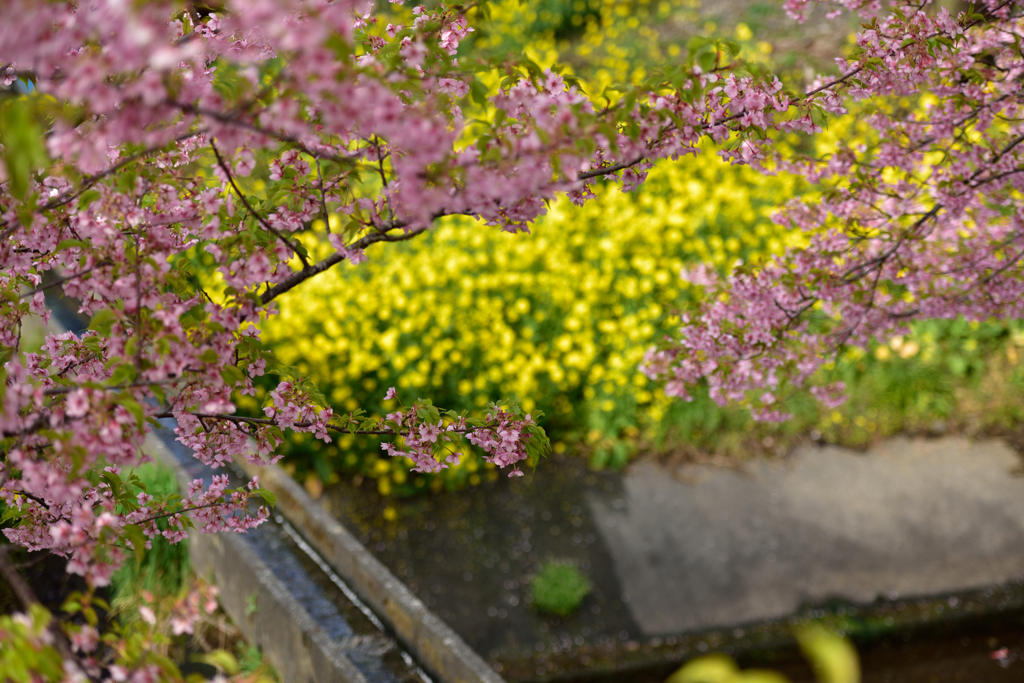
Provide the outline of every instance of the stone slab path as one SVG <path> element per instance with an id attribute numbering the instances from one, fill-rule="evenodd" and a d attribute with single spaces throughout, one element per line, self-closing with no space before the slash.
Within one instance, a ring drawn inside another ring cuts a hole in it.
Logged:
<path id="1" fill-rule="evenodd" d="M 634 620 L 647 636 L 739 624 L 789 615 L 805 604 L 836 598 L 862 603 L 882 597 L 934 595 L 1001 583 L 1024 576 L 1024 479 L 1016 475 L 1022 460 L 1001 440 L 973 441 L 956 438 L 931 440 L 898 438 L 864 454 L 831 446 L 805 446 L 782 463 L 755 463 L 740 471 L 692 464 L 674 471 L 650 464 L 635 465 L 623 478 L 623 497 L 613 500 L 592 495 L 587 503 L 609 551 Z"/>

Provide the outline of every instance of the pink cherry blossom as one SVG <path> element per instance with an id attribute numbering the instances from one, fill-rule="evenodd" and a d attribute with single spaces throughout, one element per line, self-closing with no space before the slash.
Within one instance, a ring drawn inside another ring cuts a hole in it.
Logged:
<path id="1" fill-rule="evenodd" d="M 412 26 L 397 27 L 365 2 L 352 0 L 229 0 L 203 17 L 170 2 L 48 2 L 9 0 L 0 23 L 0 84 L 31 78 L 36 94 L 5 98 L 4 115 L 21 122 L 0 163 L 0 345 L 6 350 L 0 406 L 0 499 L 19 516 L 3 533 L 11 543 L 60 555 L 94 588 L 105 585 L 139 537 L 183 540 L 190 525 L 207 532 L 251 530 L 269 517 L 256 482 L 234 488 L 223 474 L 190 483 L 180 501 L 151 496 L 130 482 L 154 420 L 173 420 L 175 438 L 213 469 L 239 458 L 274 463 L 285 432 L 308 433 L 323 441 L 354 431 L 382 435 L 387 454 L 408 459 L 414 472 L 435 472 L 458 465 L 464 438 L 514 477 L 546 451 L 547 439 L 534 417 L 510 402 L 495 403 L 481 419 L 440 409 L 424 399 L 380 418 L 341 412 L 294 368 L 276 367 L 257 332 L 281 296 L 347 260 L 356 265 L 382 244 L 416 239 L 447 215 L 479 218 L 473 229 L 523 233 L 563 193 L 582 205 L 598 181 L 638 190 L 653 167 L 712 145 L 726 162 L 801 175 L 816 195 L 781 206 L 778 221 L 805 234 L 807 244 L 760 265 L 740 265 L 728 274 L 693 268 L 683 276 L 707 294 L 698 308 L 682 314 L 678 332 L 647 354 L 643 371 L 685 401 L 693 385 L 705 383 L 715 401 L 748 404 L 758 419 L 785 419 L 781 399 L 790 388 L 809 385 L 825 405 L 838 405 L 844 389 L 819 371 L 840 348 L 900 334 L 914 318 L 1004 318 L 1024 315 L 1024 124 L 1021 115 L 1024 19 L 1018 0 L 984 0 L 970 16 L 904 1 L 838 0 L 830 3 L 868 18 L 850 55 L 800 93 L 737 62 L 709 70 L 683 62 L 672 73 L 611 103 L 592 99 L 556 68 L 543 71 L 504 65 L 500 86 L 458 63 L 460 44 L 473 29 L 457 5 L 416 6 Z M 819 157 L 784 154 L 776 139 L 812 135 L 850 110 L 861 115 L 868 132 Z M 75 303 L 91 324 L 88 331 L 47 335 L 39 350 L 23 353 L 23 322 L 49 318 L 48 293 Z M 257 394 L 252 378 L 281 373 L 261 410 L 242 411 L 237 397 Z M 110 664 L 112 680 L 156 680 L 156 668 Z M 459 105 L 470 94 L 485 101 L 488 117 L 467 122 Z M 199 603 L 179 613 L 168 628 L 187 633 Z M 79 649 L 87 652 L 93 637 L 67 621 Z M 813 0 L 786 0 L 787 10 L 800 17 Z M 47 97 L 47 120 L 32 105 Z"/>

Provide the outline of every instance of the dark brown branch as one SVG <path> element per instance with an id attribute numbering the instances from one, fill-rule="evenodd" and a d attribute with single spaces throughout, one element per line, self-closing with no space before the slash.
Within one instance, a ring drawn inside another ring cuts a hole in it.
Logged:
<path id="1" fill-rule="evenodd" d="M 639 156 L 630 161 L 599 168 L 578 174 L 577 180 L 585 180 L 597 177 L 604 176 L 629 168 L 643 161 L 647 156 Z"/>
<path id="2" fill-rule="evenodd" d="M 230 501 L 218 501 L 207 503 L 186 508 L 176 511 L 174 511 L 158 514 L 133 523 L 137 524 L 145 524 L 160 519 L 186 514 L 198 510 L 230 505 Z"/>
<path id="3" fill-rule="evenodd" d="M 269 418 L 256 418 L 225 414 L 190 412 L 189 414 L 202 420 L 209 419 L 231 422 L 237 424 L 251 424 L 259 426 L 279 426 L 278 422 Z M 395 431 L 389 428 L 374 430 L 366 430 L 348 429 L 328 424 L 324 427 L 331 431 L 342 434 L 369 435 L 385 436 L 396 435 Z M 458 433 L 465 433 L 481 429 L 487 429 L 487 424 L 473 427 L 456 428 L 449 431 Z M 153 416 L 157 419 L 175 417 L 171 410 Z M 305 428 L 313 426 L 313 422 L 294 422 L 295 427 Z"/>
<path id="4" fill-rule="evenodd" d="M 335 253 L 319 262 L 309 265 L 293 274 L 269 289 L 261 297 L 261 303 L 265 305 L 309 279 L 325 271 L 347 258 L 339 253 Z M 399 235 L 388 235 L 388 231 L 405 227 L 404 221 L 388 221 L 384 226 L 384 232 L 367 235 L 350 244 L 349 248 L 355 250 L 364 249 L 373 244 L 381 242 L 397 242 L 411 239 L 421 234 L 427 230 L 427 226 L 412 230 Z M 435 219 L 442 216 L 438 215 Z"/>
<path id="5" fill-rule="evenodd" d="M 254 418 L 236 415 L 190 412 L 190 414 L 202 420 L 209 419 L 231 422 L 237 424 L 251 424 L 259 426 L 279 426 L 275 420 L 267 418 Z M 326 428 L 337 433 L 367 435 L 395 435 L 394 431 L 390 429 L 374 430 L 349 430 L 327 424 Z M 303 428 L 313 426 L 312 422 L 295 422 L 293 426 Z M 172 411 L 156 414 L 156 418 L 175 417 Z"/>
<path id="6" fill-rule="evenodd" d="M 49 504 L 42 498 L 33 494 L 27 492 L 23 490 L 15 489 L 8 489 L 12 492 L 17 495 L 23 496 L 35 502 L 42 507 L 46 508 L 49 512 Z"/>

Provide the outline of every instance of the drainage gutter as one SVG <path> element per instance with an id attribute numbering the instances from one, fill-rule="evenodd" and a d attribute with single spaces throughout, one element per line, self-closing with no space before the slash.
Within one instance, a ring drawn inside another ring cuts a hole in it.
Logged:
<path id="1" fill-rule="evenodd" d="M 240 534 L 230 533 L 206 534 L 192 531 L 189 541 L 190 558 L 197 575 L 213 579 L 219 590 L 218 598 L 222 607 L 249 643 L 258 646 L 286 683 L 370 683 L 348 657 L 342 643 L 335 640 L 323 629 Z M 201 474 L 177 458 L 157 436 L 150 433 L 143 448 L 147 454 L 174 471 L 182 489 Z"/>
<path id="2" fill-rule="evenodd" d="M 258 476 L 260 485 L 275 494 L 277 511 L 290 521 L 332 568 L 384 622 L 402 644 L 435 679 L 447 683 L 504 683 L 503 679 L 454 631 L 429 609 L 337 520 L 311 499 L 304 489 L 277 465 L 256 466 L 241 459 L 238 463 L 249 476 Z"/>

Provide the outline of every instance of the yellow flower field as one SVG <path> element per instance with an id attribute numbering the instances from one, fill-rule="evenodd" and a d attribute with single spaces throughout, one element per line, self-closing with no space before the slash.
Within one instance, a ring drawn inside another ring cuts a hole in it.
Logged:
<path id="1" fill-rule="evenodd" d="M 369 261 L 354 267 L 346 264 L 325 273 L 282 302 L 280 315 L 269 320 L 263 333 L 281 361 L 311 376 L 338 411 L 376 406 L 390 385 L 407 404 L 419 396 L 456 409 L 477 409 L 500 397 L 517 399 L 528 411 L 542 410 L 553 436 L 630 437 L 660 421 L 667 405 L 665 396 L 636 370 L 642 356 L 656 338 L 672 329 L 672 308 L 687 301 L 687 284 L 678 277 L 684 264 L 711 263 L 723 270 L 738 259 L 755 259 L 781 250 L 787 236 L 769 220 L 780 199 L 795 195 L 794 179 L 763 175 L 747 167 L 728 167 L 711 152 L 658 166 L 640 193 L 626 194 L 613 187 L 597 188 L 597 197 L 579 208 L 566 201 L 555 202 L 529 235 L 513 235 L 463 219 L 447 219 L 424 238 L 368 250 Z M 336 449 L 305 441 L 296 448 L 317 451 L 310 453 L 323 475 L 342 463 L 371 475 L 404 478 L 402 463 L 380 463 L 375 445 L 342 438 Z M 474 472 L 451 472 L 448 479 L 470 480 Z"/>

